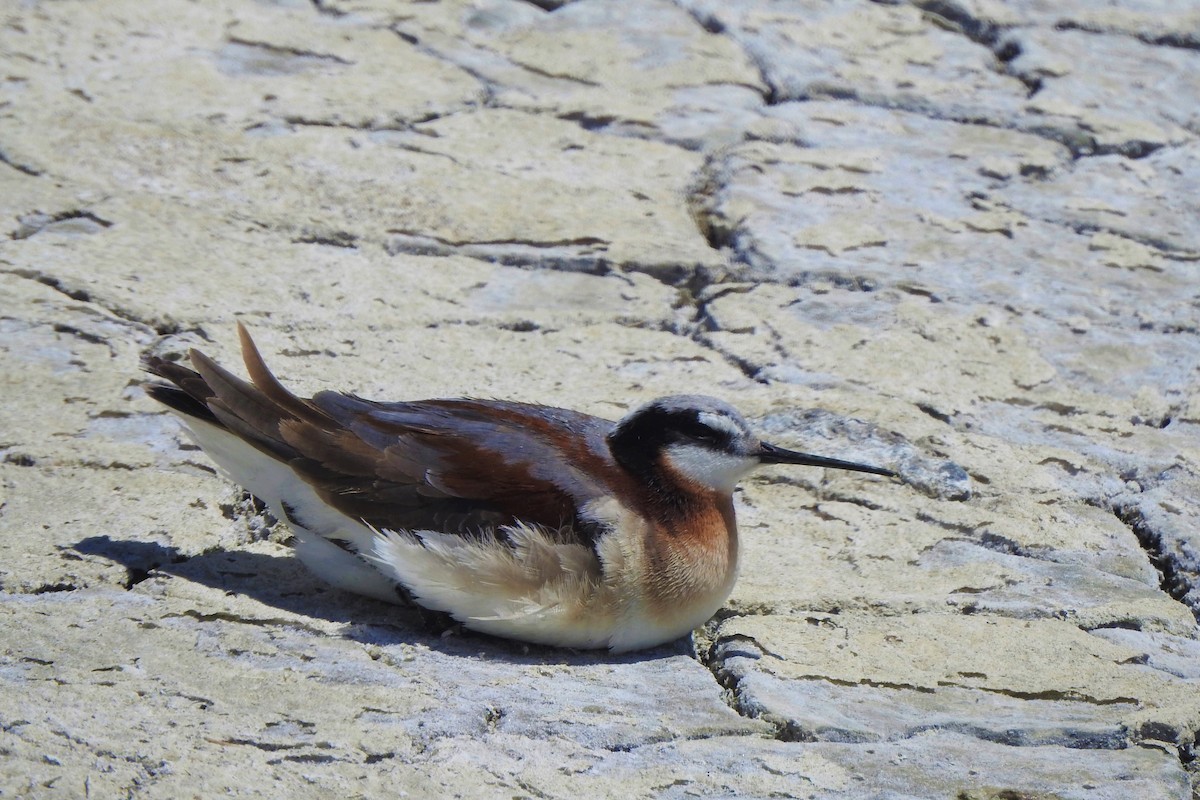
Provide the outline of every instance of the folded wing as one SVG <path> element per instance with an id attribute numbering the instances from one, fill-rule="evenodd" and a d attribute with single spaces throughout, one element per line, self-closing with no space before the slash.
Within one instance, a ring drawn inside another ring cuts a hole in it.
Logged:
<path id="1" fill-rule="evenodd" d="M 336 392 L 322 392 L 307 400 L 290 393 L 269 371 L 246 330 L 239 325 L 244 358 L 252 383 L 235 376 L 198 351 L 190 352 L 192 369 L 157 358 L 147 358 L 146 369 L 171 383 L 150 385 L 149 393 L 196 423 L 218 427 L 288 467 L 333 510 L 381 530 L 429 530 L 471 536 L 519 522 L 563 530 L 581 544 L 594 544 L 595 524 L 581 516 L 581 508 L 610 489 L 591 477 L 608 473 L 612 463 L 603 437 L 613 424 L 585 414 L 525 404 L 455 400 L 379 403 Z"/>

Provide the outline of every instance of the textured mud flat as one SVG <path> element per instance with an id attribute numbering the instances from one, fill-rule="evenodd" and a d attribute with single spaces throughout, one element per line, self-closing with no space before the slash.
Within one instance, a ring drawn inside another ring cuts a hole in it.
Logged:
<path id="1" fill-rule="evenodd" d="M 1200 9 L 1196 3 L 872 2 L 261 2 L 60 2 L 10 3 L 0 17 L 0 797 L 230 796 L 1193 798 L 1200 684 Z M 139 387 L 138 354 L 196 347 L 234 362 L 234 318 L 248 322 L 283 379 L 304 393 L 331 386 L 385 399 L 467 394 L 549 402 L 612 417 L 657 394 L 700 391 L 730 399 L 779 444 L 894 466 L 909 482 L 778 468 L 750 479 L 737 495 L 743 542 L 742 578 L 726 609 L 694 638 L 632 657 L 563 652 L 429 630 L 418 615 L 324 588 L 288 556 L 287 532 L 223 479 Z"/>

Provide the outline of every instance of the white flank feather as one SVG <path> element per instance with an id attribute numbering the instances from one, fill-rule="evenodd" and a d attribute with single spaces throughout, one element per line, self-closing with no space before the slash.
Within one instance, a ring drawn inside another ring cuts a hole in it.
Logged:
<path id="1" fill-rule="evenodd" d="M 318 497 L 314 490 L 287 466 L 219 427 L 193 418 L 184 421 L 193 439 L 211 457 L 228 479 L 244 488 L 267 504 L 277 518 L 288 521 L 296 539 L 295 554 L 318 577 L 341 589 L 393 603 L 400 601 L 395 584 L 366 561 L 322 537 L 347 541 L 360 552 L 369 552 L 375 537 L 371 529 L 331 508 Z M 285 512 L 284 503 L 293 510 L 293 516 Z"/>
<path id="2" fill-rule="evenodd" d="M 372 558 L 383 572 L 408 588 L 422 605 L 448 613 L 474 630 L 536 642 L 586 648 L 608 645 L 616 620 L 616 597 L 612 586 L 601 578 L 601 565 L 593 550 L 583 545 L 564 542 L 543 528 L 519 524 L 501 529 L 509 541 L 500 541 L 494 534 L 471 538 L 431 531 L 383 532 L 377 537 Z"/>

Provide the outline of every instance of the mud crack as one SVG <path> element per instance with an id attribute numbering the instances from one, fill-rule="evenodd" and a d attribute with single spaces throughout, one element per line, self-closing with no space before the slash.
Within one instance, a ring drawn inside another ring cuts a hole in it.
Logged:
<path id="1" fill-rule="evenodd" d="M 1189 607 L 1200 624 L 1200 605 L 1190 595 L 1198 577 L 1184 565 L 1173 551 L 1167 536 L 1155 528 L 1135 501 L 1115 501 L 1110 510 L 1135 536 L 1159 576 L 1159 587 L 1168 596 Z"/>

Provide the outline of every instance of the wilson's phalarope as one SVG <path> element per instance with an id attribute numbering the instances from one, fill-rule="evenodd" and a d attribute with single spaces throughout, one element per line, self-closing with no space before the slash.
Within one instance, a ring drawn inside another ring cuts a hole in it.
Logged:
<path id="1" fill-rule="evenodd" d="M 195 349 L 189 353 L 193 369 L 155 357 L 146 358 L 144 368 L 170 384 L 150 383 L 148 393 L 180 415 L 197 442 L 232 479 L 264 502 L 294 530 L 296 555 L 316 574 L 339 588 L 393 602 L 410 598 L 423 607 L 448 613 L 470 629 L 529 642 L 577 648 L 640 649 L 676 639 L 709 620 L 730 594 L 737 570 L 738 542 L 732 497 L 736 482 L 760 464 L 797 464 L 896 476 L 887 469 L 786 450 L 760 441 L 735 409 L 716 398 L 686 395 L 659 398 L 634 410 L 618 423 L 564 409 L 512 402 L 458 399 L 381 403 L 326 390 L 304 400 L 285 389 L 269 371 L 245 328 L 238 324 L 243 356 L 252 384 L 238 378 Z"/>

